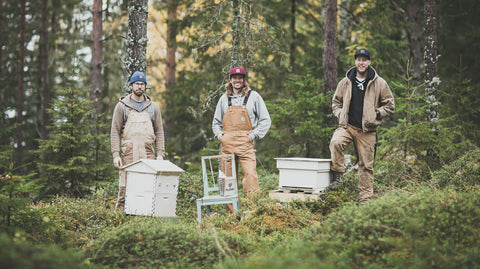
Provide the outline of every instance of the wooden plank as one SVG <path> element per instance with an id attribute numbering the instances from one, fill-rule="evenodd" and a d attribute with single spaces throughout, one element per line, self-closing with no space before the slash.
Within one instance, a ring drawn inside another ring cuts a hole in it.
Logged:
<path id="1" fill-rule="evenodd" d="M 270 198 L 273 199 L 277 199 L 281 201 L 282 202 L 290 202 L 296 200 L 306 201 L 307 200 L 318 200 L 321 194 L 322 193 L 306 193 L 302 191 L 291 192 L 291 190 L 285 190 L 282 189 L 278 190 L 271 190 L 269 193 Z"/>

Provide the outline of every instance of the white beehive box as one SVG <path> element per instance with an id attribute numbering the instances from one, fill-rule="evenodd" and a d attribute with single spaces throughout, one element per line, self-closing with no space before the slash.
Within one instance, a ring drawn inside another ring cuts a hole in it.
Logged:
<path id="1" fill-rule="evenodd" d="M 158 160 L 142 159 L 125 166 L 124 167 L 127 181 L 126 185 L 125 214 L 164 217 L 176 217 L 176 200 L 178 191 L 179 179 L 179 174 L 185 171 L 167 160 Z"/>
<path id="2" fill-rule="evenodd" d="M 326 159 L 304 158 L 292 157 L 294 158 L 275 158 L 277 161 L 277 167 L 279 170 L 279 188 L 288 188 L 311 189 L 315 192 L 323 191 L 330 185 L 330 167 L 331 159 Z"/>

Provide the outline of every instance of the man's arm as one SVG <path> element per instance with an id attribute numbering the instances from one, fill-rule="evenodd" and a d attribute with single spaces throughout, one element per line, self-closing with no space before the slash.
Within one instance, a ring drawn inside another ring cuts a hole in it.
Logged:
<path id="1" fill-rule="evenodd" d="M 114 112 L 112 117 L 111 134 L 110 132 L 111 144 L 111 151 L 113 156 L 113 160 L 114 166 L 118 169 L 122 164 L 120 156 L 120 144 L 121 136 L 123 125 L 123 112 L 122 105 L 119 101 L 115 107 Z"/>
<path id="2" fill-rule="evenodd" d="M 155 121 L 154 119 L 153 124 L 155 135 L 155 144 L 157 159 L 162 160 L 163 160 L 163 158 L 165 147 L 165 139 L 163 126 L 163 122 L 161 112 L 159 107 L 156 103 L 152 102 L 153 107 L 154 105 Z"/>

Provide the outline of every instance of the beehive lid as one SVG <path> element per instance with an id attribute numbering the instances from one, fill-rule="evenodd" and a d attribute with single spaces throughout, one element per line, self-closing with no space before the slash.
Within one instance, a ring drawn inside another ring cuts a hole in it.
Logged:
<path id="1" fill-rule="evenodd" d="M 167 160 L 140 159 L 130 164 L 124 166 L 121 168 L 128 172 L 135 172 L 150 173 L 155 174 L 168 172 L 169 173 L 180 173 L 184 172 L 184 170 Z"/>

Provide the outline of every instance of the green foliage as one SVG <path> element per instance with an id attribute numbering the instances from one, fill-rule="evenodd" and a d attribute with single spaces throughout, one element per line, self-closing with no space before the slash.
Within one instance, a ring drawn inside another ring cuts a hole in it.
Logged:
<path id="1" fill-rule="evenodd" d="M 35 151 L 39 155 L 38 165 L 40 172 L 40 180 L 43 184 L 41 191 L 41 197 L 53 196 L 59 194 L 74 197 L 81 197 L 89 193 L 93 184 L 100 181 L 106 181 L 111 179 L 113 172 L 108 151 L 108 141 L 106 133 L 95 135 L 93 131 L 100 127 L 95 125 L 89 116 L 92 111 L 90 106 L 91 102 L 86 98 L 84 90 L 68 89 L 62 91 L 54 101 L 50 112 L 53 122 L 49 127 L 50 132 L 48 140 L 39 140 L 39 149 Z"/>
<path id="2" fill-rule="evenodd" d="M 332 213 L 320 226 L 314 226 L 283 242 L 276 249 L 261 253 L 253 253 L 246 259 L 241 261 L 229 260 L 220 268 L 310 268 L 314 264 L 322 268 L 470 268 L 478 266 L 480 247 L 477 237 L 480 221 L 479 197 L 480 189 L 476 188 L 467 193 L 447 189 L 433 193 L 431 189 L 423 188 L 416 194 L 400 191 L 396 191 L 363 206 L 347 205 L 337 212 Z"/>
<path id="3" fill-rule="evenodd" d="M 396 112 L 393 117 L 397 123 L 391 127 L 392 121 L 387 123 L 388 128 L 380 129 L 378 139 L 376 170 L 375 181 L 389 188 L 401 187 L 411 184 L 416 184 L 418 180 L 429 180 L 432 176 L 432 172 L 453 161 L 470 147 L 470 144 L 462 132 L 457 126 L 455 118 L 443 116 L 436 122 L 426 121 L 425 112 L 428 106 L 424 101 L 427 95 L 421 91 L 422 86 L 411 86 L 411 78 L 407 75 L 403 82 L 392 81 L 392 87 L 396 88 L 399 94 L 395 96 Z"/>
<path id="4" fill-rule="evenodd" d="M 320 157 L 329 156 L 328 144 L 334 128 L 332 122 L 332 118 L 330 106 L 332 95 L 324 95 L 318 92 L 321 88 L 321 82 L 311 75 L 307 75 L 303 76 L 291 76 L 287 82 L 286 86 L 291 94 L 291 98 L 279 99 L 273 102 L 267 102 L 272 120 L 272 126 L 269 132 L 269 136 L 264 143 L 266 148 L 270 148 L 268 155 L 272 156 Z"/>
<path id="5" fill-rule="evenodd" d="M 478 147 L 474 147 L 473 149 L 467 152 L 462 156 L 458 159 L 449 164 L 434 172 L 434 181 L 438 182 L 438 187 L 447 187 L 462 190 L 468 191 L 471 187 L 477 187 L 480 183 L 480 150 Z"/>
<path id="6" fill-rule="evenodd" d="M 2 250 L 0 253 L 0 268 L 20 268 L 24 269 L 37 268 L 70 268 L 74 269 L 89 268 L 99 268 L 85 259 L 82 253 L 71 250 L 63 250 L 53 245 L 41 246 L 43 245 L 36 245 L 24 240 L 16 238 L 12 239 L 4 234 L 0 234 L 0 249 Z"/>
<path id="7" fill-rule="evenodd" d="M 165 220 L 157 218 L 141 217 L 132 220 L 112 231 L 103 235 L 88 246 L 87 252 L 92 262 L 104 265 L 108 268 L 123 268 L 127 267 L 144 268 L 212 268 L 215 263 L 227 256 L 241 256 L 248 252 L 250 245 L 248 241 L 238 235 L 210 230 L 202 231 L 191 225 L 179 223 L 173 220 Z"/>
<path id="8" fill-rule="evenodd" d="M 104 189 L 99 189 L 93 196 L 88 199 L 80 199 L 74 198 L 58 197 L 49 203 L 40 203 L 34 208 L 42 213 L 42 221 L 49 225 L 47 229 L 42 230 L 42 232 L 35 232 L 35 226 L 29 224 L 25 218 L 23 225 L 29 225 L 29 231 L 36 236 L 35 240 L 48 243 L 54 243 L 63 245 L 67 247 L 82 247 L 90 241 L 122 224 L 125 220 L 125 216 L 119 211 L 113 209 L 114 205 L 112 199 L 105 195 Z"/>

